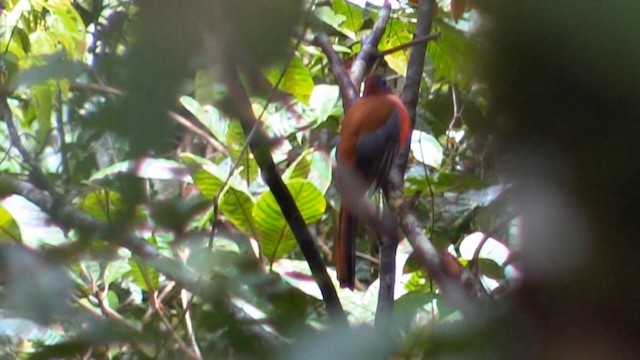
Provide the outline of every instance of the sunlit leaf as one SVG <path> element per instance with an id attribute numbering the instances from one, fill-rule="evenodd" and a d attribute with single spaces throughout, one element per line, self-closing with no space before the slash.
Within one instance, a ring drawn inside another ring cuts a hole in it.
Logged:
<path id="1" fill-rule="evenodd" d="M 289 226 L 286 221 L 282 212 L 271 191 L 267 191 L 260 196 L 254 208 L 253 215 L 256 228 L 259 237 L 261 252 L 270 259 L 276 259 L 282 257 L 295 248 L 296 242 Z M 313 223 L 319 220 L 324 213 L 326 206 L 326 200 L 322 194 L 310 181 L 301 179 L 292 179 L 286 184 L 303 218 L 307 224 Z"/>
<path id="2" fill-rule="evenodd" d="M 158 271 L 154 268 L 149 267 L 131 258 L 129 262 L 131 269 L 127 274 L 132 277 L 133 282 L 145 291 L 157 291 L 159 287 L 159 275 Z M 148 285 L 152 286 L 150 289 Z"/>
<path id="3" fill-rule="evenodd" d="M 439 167 L 443 159 L 443 148 L 433 136 L 421 131 L 414 130 L 411 139 L 411 147 L 412 155 L 419 161 L 424 164 L 437 168 Z"/>
<path id="4" fill-rule="evenodd" d="M 130 160 L 117 163 L 102 169 L 95 173 L 88 181 L 95 181 L 110 176 L 125 174 L 134 175 L 143 178 L 161 180 L 173 180 L 190 181 L 190 177 L 187 170 L 184 165 L 172 160 L 156 158 L 144 158 L 136 161 Z"/>
<path id="5" fill-rule="evenodd" d="M 267 77 L 272 84 L 275 85 L 280 77 L 283 76 L 279 85 L 279 89 L 295 96 L 300 101 L 306 104 L 308 103 L 314 88 L 314 84 L 313 79 L 309 70 L 298 57 L 294 57 L 290 62 L 288 67 L 286 69 L 284 76 L 281 75 L 283 70 L 279 68 L 273 69 L 267 73 Z"/>
<path id="6" fill-rule="evenodd" d="M 193 180 L 194 183 L 205 197 L 212 199 L 218 194 L 225 182 L 225 180 L 231 176 L 216 164 L 211 162 L 208 160 L 189 153 L 182 153 L 180 156 L 186 164 L 190 167 Z M 237 176 L 232 176 L 228 183 L 231 186 L 242 188 L 242 186 Z"/>
<path id="7" fill-rule="evenodd" d="M 21 236 L 19 226 L 11 215 L 4 207 L 0 206 L 0 243 L 5 242 L 14 242 L 21 243 Z"/>
<path id="8" fill-rule="evenodd" d="M 282 179 L 285 181 L 295 178 L 299 178 L 306 179 L 309 174 L 311 165 L 309 158 L 313 151 L 312 149 L 307 149 L 295 160 L 291 164 L 285 171 L 282 176 Z"/>
<path id="9" fill-rule="evenodd" d="M 103 278 L 106 286 L 112 283 L 121 279 L 122 276 L 131 270 L 131 267 L 127 260 L 123 259 L 118 259 L 120 260 L 113 261 L 107 264 L 105 269 Z"/>
<path id="10" fill-rule="evenodd" d="M 199 122 L 209 129 L 216 139 L 226 145 L 227 136 L 226 136 L 229 125 L 229 121 L 222 118 L 218 110 L 214 107 L 210 105 L 201 105 L 202 103 L 186 95 L 179 98 L 181 104 L 197 118 Z"/>
<path id="11" fill-rule="evenodd" d="M 51 121 L 51 117 L 53 109 L 54 97 L 56 93 L 56 87 L 54 81 L 46 81 L 46 82 L 35 85 L 31 87 L 32 101 L 32 106 L 34 107 L 38 124 L 37 133 L 37 137 L 40 142 L 44 142 L 49 133 L 52 125 Z"/>
<path id="12" fill-rule="evenodd" d="M 340 100 L 340 91 L 338 85 L 318 84 L 314 88 L 309 101 L 309 106 L 305 107 L 303 115 L 308 119 L 307 122 L 319 124 L 327 120 L 331 116 L 337 116 L 341 115 L 343 111 Z"/>
<path id="13" fill-rule="evenodd" d="M 333 0 L 333 7 L 334 11 L 338 14 L 344 15 L 346 19 L 342 24 L 344 28 L 346 28 L 354 33 L 358 31 L 363 26 L 364 18 L 362 8 L 354 6 L 348 3 L 344 0 Z"/>
<path id="14" fill-rule="evenodd" d="M 257 178 L 259 168 L 252 153 L 248 148 L 243 152 L 242 150 L 245 143 L 245 134 L 239 121 L 231 121 L 229 124 L 228 130 L 226 134 L 226 141 L 231 156 L 234 162 L 239 162 L 241 177 L 247 184 Z"/>
<path id="15" fill-rule="evenodd" d="M 410 42 L 413 38 L 413 25 L 410 23 L 395 21 L 391 21 L 387 27 L 380 44 L 379 49 L 382 51 L 390 49 Z M 397 74 L 404 75 L 406 74 L 408 61 L 408 50 L 404 49 L 385 56 L 385 60 L 389 65 Z"/>
<path id="16" fill-rule="evenodd" d="M 338 30 L 341 30 L 341 24 L 346 20 L 346 16 L 341 14 L 336 13 L 332 8 L 325 6 L 319 6 L 314 9 L 314 15 L 321 20 L 321 21 Z"/>
<path id="17" fill-rule="evenodd" d="M 229 187 L 223 194 L 219 203 L 220 211 L 240 230 L 250 236 L 257 238 L 253 217 L 253 211 L 255 204 L 253 197 L 247 192 L 235 188 Z"/>
<path id="18" fill-rule="evenodd" d="M 41 209 L 21 196 L 14 195 L 1 200 L 0 203 L 4 209 L 10 213 L 13 219 L 20 228 L 20 239 L 25 245 L 37 248 L 44 244 L 53 245 L 60 245 L 67 241 L 65 234 L 51 219 L 48 215 L 44 213 Z"/>

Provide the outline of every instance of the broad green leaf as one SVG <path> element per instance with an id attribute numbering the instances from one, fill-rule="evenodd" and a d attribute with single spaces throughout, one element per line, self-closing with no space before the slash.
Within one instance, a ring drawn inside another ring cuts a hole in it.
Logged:
<path id="1" fill-rule="evenodd" d="M 58 51 L 55 37 L 51 34 L 43 30 L 36 30 L 30 34 L 29 38 L 31 45 L 31 52 L 29 57 L 25 57 L 21 63 L 21 68 L 26 68 L 35 64 L 41 64 L 43 63 L 42 59 L 39 59 L 35 56 L 44 55 L 49 55 L 54 53 Z"/>
<path id="2" fill-rule="evenodd" d="M 188 165 L 191 170 L 191 174 L 194 183 L 205 197 L 212 199 L 218 194 L 224 184 L 225 180 L 229 175 L 216 164 L 211 162 L 208 160 L 192 154 L 182 153 L 180 156 L 184 162 Z M 229 182 L 230 186 L 239 186 L 238 181 L 236 176 L 233 176 Z"/>
<path id="3" fill-rule="evenodd" d="M 159 287 L 159 273 L 155 268 L 149 267 L 131 258 L 129 262 L 131 269 L 127 274 L 132 277 L 133 282 L 145 291 L 157 291 Z M 151 289 L 150 289 L 148 285 L 151 285 Z"/>
<path id="4" fill-rule="evenodd" d="M 51 81 L 46 81 L 46 82 L 35 85 L 31 89 L 32 105 L 35 110 L 37 123 L 38 123 L 37 132 L 37 139 L 39 143 L 44 142 L 49 134 L 52 125 L 51 122 L 51 118 L 53 107 L 54 97 L 56 93 L 56 89 L 55 82 Z"/>
<path id="5" fill-rule="evenodd" d="M 121 194 L 117 192 L 101 189 L 100 189 L 87 194 L 78 205 L 79 209 L 100 220 L 111 223 L 114 222 L 119 222 L 131 219 L 126 219 L 125 216 L 129 216 L 128 212 L 125 209 Z M 143 218 L 144 214 L 141 209 L 136 209 L 136 218 Z"/>
<path id="6" fill-rule="evenodd" d="M 210 105 L 201 106 L 202 103 L 186 95 L 180 97 L 180 101 L 183 106 L 196 117 L 197 120 L 207 128 L 208 128 L 216 139 L 226 145 L 227 136 L 226 136 L 229 125 L 229 121 L 222 118 L 218 110 L 214 107 Z"/>
<path id="7" fill-rule="evenodd" d="M 311 166 L 310 161 L 310 156 L 314 150 L 312 149 L 307 149 L 286 169 L 281 178 L 286 182 L 290 179 L 299 178 L 305 179 L 309 176 Z"/>
<path id="8" fill-rule="evenodd" d="M 230 187 L 225 190 L 220 200 L 219 207 L 221 212 L 240 230 L 252 237 L 257 238 L 257 235 L 252 215 L 255 204 L 253 197 L 247 192 L 234 188 Z"/>
<path id="9" fill-rule="evenodd" d="M 381 40 L 379 47 L 379 50 L 384 51 L 409 42 L 413 39 L 414 26 L 411 23 L 398 21 L 390 21 Z M 408 58 L 409 50 L 401 50 L 385 56 L 385 60 L 396 73 L 401 75 L 405 75 L 407 70 Z"/>
<path id="10" fill-rule="evenodd" d="M 240 173 L 243 180 L 248 184 L 255 180 L 259 172 L 258 173 L 259 168 L 250 150 L 248 148 L 243 154 L 242 150 L 245 143 L 245 137 L 243 129 L 239 121 L 230 121 L 226 136 L 226 140 L 230 154 L 234 162 L 239 161 Z"/>
<path id="11" fill-rule="evenodd" d="M 309 101 L 309 105 L 303 108 L 303 114 L 306 119 L 305 123 L 312 124 L 319 124 L 324 122 L 331 116 L 340 116 L 343 110 L 340 100 L 340 91 L 338 85 L 318 84 L 314 88 Z"/>
<path id="12" fill-rule="evenodd" d="M 3 208 L 10 213 L 13 219 L 17 224 L 20 230 L 20 239 L 26 246 L 38 248 L 44 244 L 58 246 L 67 242 L 67 239 L 64 232 L 56 225 L 54 221 L 38 207 L 21 196 L 11 195 L 0 201 Z"/>
<path id="13" fill-rule="evenodd" d="M 261 195 L 257 202 L 253 212 L 254 221 L 260 242 L 261 252 L 270 259 L 275 259 L 280 258 L 295 248 L 296 242 L 289 226 L 285 219 L 283 214 L 271 191 L 267 191 Z M 324 213 L 326 206 L 326 201 L 323 195 L 310 181 L 301 179 L 292 179 L 286 184 L 299 210 L 307 224 L 313 223 L 319 220 Z"/>
<path id="14" fill-rule="evenodd" d="M 48 30 L 63 47 L 68 54 L 74 59 L 78 59 L 84 54 L 85 46 L 85 28 L 81 18 L 69 1 L 52 1 L 32 0 L 32 3 L 44 6 L 51 12 L 48 24 Z"/>
<path id="15" fill-rule="evenodd" d="M 331 184 L 332 178 L 332 171 L 331 160 L 329 155 L 321 151 L 315 150 L 311 155 L 311 168 L 308 178 L 319 190 L 324 195 Z"/>
<path id="16" fill-rule="evenodd" d="M 283 77 L 279 85 L 279 89 L 291 94 L 301 102 L 307 104 L 311 96 L 314 86 L 314 82 L 309 70 L 298 57 L 294 57 L 289 64 Z M 267 77 L 272 84 L 275 85 L 283 72 L 281 68 L 274 68 L 267 73 Z"/>
<path id="17" fill-rule="evenodd" d="M 195 101 L 201 104 L 214 104 L 217 100 L 215 88 L 215 82 L 214 71 L 209 69 L 205 69 L 196 71 L 195 80 Z"/>
<path id="18" fill-rule="evenodd" d="M 434 31 L 438 31 L 442 34 L 438 40 L 429 42 L 427 52 L 436 70 L 436 76 L 451 81 L 464 85 L 470 82 L 473 78 L 476 67 L 474 60 L 479 58 L 479 52 L 476 45 L 460 30 L 444 22 L 437 22 Z"/>
<path id="19" fill-rule="evenodd" d="M 283 180 L 287 181 L 290 179 L 300 178 L 310 180 L 323 195 L 330 185 L 332 177 L 330 160 L 328 155 L 320 151 L 313 149 L 307 149 L 289 166 L 282 176 Z"/>
<path id="20" fill-rule="evenodd" d="M 0 243 L 5 242 L 12 242 L 21 243 L 22 241 L 20 232 L 20 228 L 10 213 L 2 206 L 0 206 Z"/>
<path id="21" fill-rule="evenodd" d="M 116 281 L 118 281 L 127 273 L 132 269 L 128 261 L 124 259 L 120 259 L 110 262 L 108 265 L 107 263 L 103 278 L 106 286 Z"/>
<path id="22" fill-rule="evenodd" d="M 333 9 L 327 6 L 320 6 L 315 8 L 313 12 L 315 16 L 323 22 L 339 31 L 341 30 L 341 26 L 347 18 L 345 15 L 340 14 L 336 13 Z"/>
<path id="23" fill-rule="evenodd" d="M 443 148 L 434 137 L 422 131 L 414 130 L 411 139 L 411 150 L 414 157 L 422 163 L 438 169 L 443 159 Z"/>
<path id="24" fill-rule="evenodd" d="M 346 18 L 342 25 L 345 28 L 349 30 L 354 33 L 358 31 L 362 26 L 364 21 L 363 10 L 360 8 L 347 3 L 345 0 L 333 0 L 333 7 L 334 11 L 338 14 L 344 15 Z"/>

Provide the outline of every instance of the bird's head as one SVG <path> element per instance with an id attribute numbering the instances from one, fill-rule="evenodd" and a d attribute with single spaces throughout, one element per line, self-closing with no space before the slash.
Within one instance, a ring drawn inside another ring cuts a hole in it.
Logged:
<path id="1" fill-rule="evenodd" d="M 386 81 L 385 77 L 381 75 L 373 75 L 366 79 L 365 82 L 364 93 L 363 95 L 364 97 L 373 95 L 389 93 L 391 92 Z"/>

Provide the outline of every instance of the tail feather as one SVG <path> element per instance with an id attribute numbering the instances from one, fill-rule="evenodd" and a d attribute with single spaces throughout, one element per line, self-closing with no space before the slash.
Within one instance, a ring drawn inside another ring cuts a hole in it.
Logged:
<path id="1" fill-rule="evenodd" d="M 337 277 L 341 287 L 353 290 L 355 283 L 355 258 L 356 240 L 357 218 L 343 205 L 341 204 L 339 216 L 338 235 L 334 247 L 334 259 L 337 271 Z"/>

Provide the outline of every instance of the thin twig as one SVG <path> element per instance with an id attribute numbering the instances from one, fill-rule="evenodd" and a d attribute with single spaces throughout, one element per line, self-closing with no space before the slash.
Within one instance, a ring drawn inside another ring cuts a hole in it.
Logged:
<path id="1" fill-rule="evenodd" d="M 426 42 L 431 40 L 435 40 L 440 39 L 441 33 L 437 33 L 431 34 L 415 38 L 411 41 L 386 50 L 378 53 L 376 56 L 383 57 L 391 54 Z"/>

